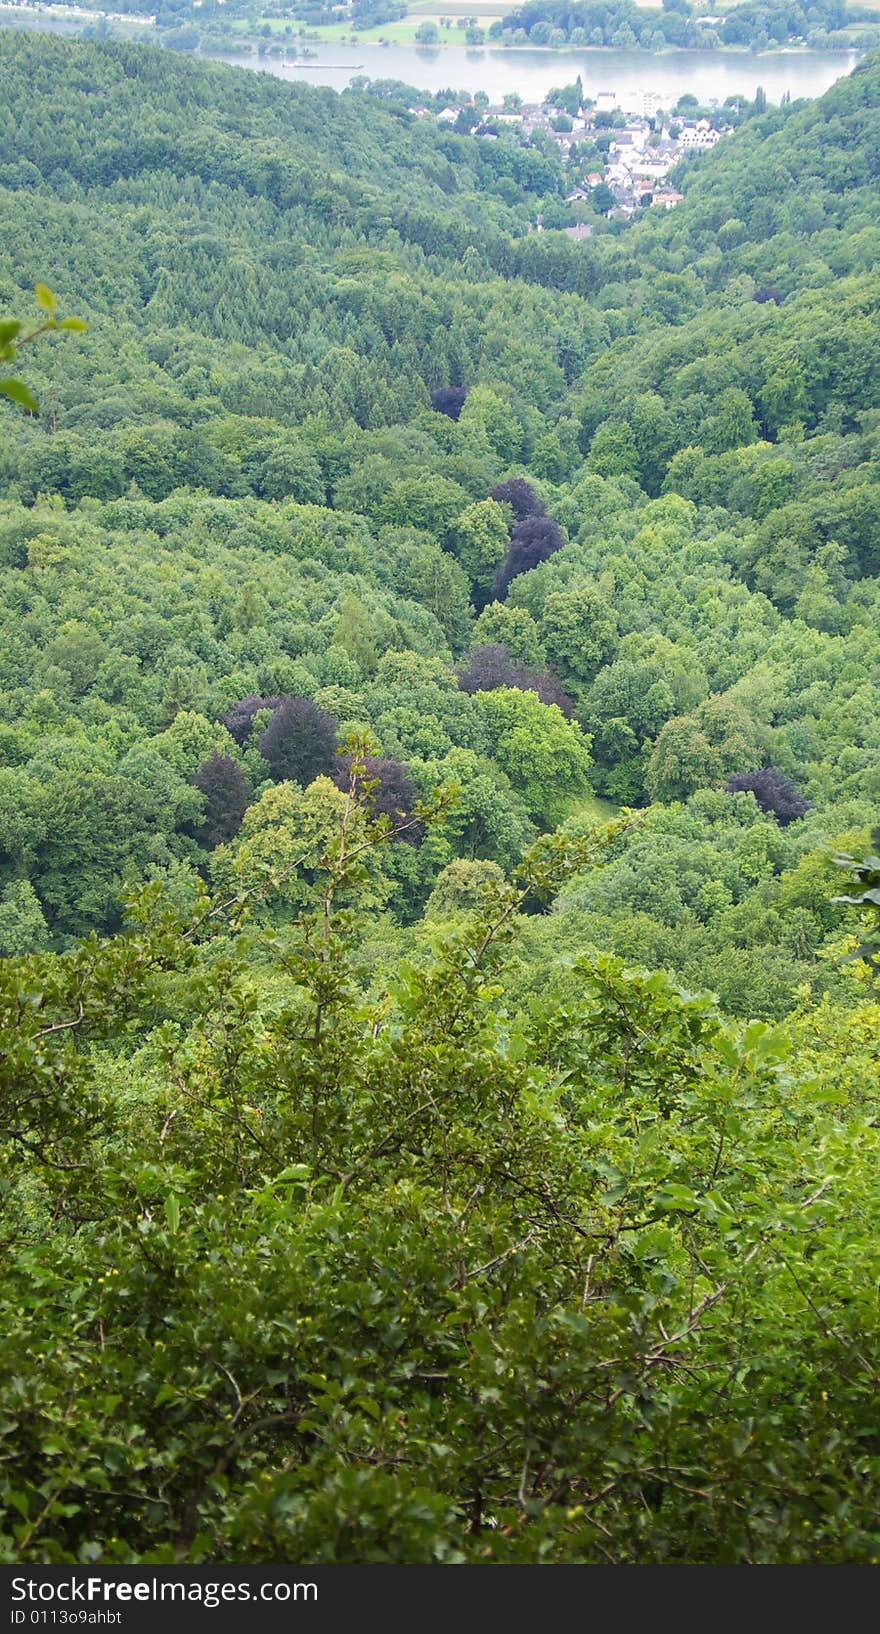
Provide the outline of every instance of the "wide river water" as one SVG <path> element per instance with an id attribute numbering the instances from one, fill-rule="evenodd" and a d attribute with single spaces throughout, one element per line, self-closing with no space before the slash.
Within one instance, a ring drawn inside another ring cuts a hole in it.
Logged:
<path id="1" fill-rule="evenodd" d="M 657 55 L 636 50 L 584 48 L 559 51 L 545 48 L 387 45 L 360 42 L 352 46 L 327 43 L 306 45 L 312 55 L 302 62 L 275 55 L 207 50 L 200 55 L 286 79 L 343 89 L 360 73 L 374 79 L 397 79 L 424 91 L 485 91 L 493 103 L 515 91 L 527 102 L 539 102 L 552 87 L 572 82 L 580 73 L 586 94 L 594 98 L 599 91 L 612 92 L 623 107 L 636 109 L 642 93 L 655 92 L 667 109 L 686 91 L 695 94 L 703 105 L 738 93 L 752 99 L 760 85 L 774 104 L 788 91 L 792 100 L 820 95 L 835 81 L 851 72 L 860 58 L 856 52 L 807 52 L 795 50 L 767 53 L 671 50 Z M 0 0 L 0 25 L 70 34 L 70 21 L 47 12 L 6 8 Z"/>
<path id="2" fill-rule="evenodd" d="M 642 92 L 657 92 L 662 106 L 671 107 L 681 94 L 691 91 L 703 104 L 739 93 L 752 99 L 761 85 L 771 103 L 778 103 L 786 91 L 794 99 L 821 95 L 834 81 L 850 72 L 859 60 L 857 53 L 789 51 L 763 54 L 684 51 L 669 51 L 658 55 L 637 51 L 591 48 L 561 51 L 521 48 L 480 48 L 363 44 L 345 46 L 329 43 L 308 47 L 316 54 L 305 62 L 284 61 L 281 57 L 212 52 L 216 59 L 271 73 L 277 77 L 344 89 L 356 75 L 396 79 L 431 93 L 446 88 L 468 91 L 484 90 L 494 102 L 515 91 L 527 102 L 539 102 L 551 87 L 572 82 L 580 73 L 587 96 L 611 90 L 622 105 L 635 107 Z"/>

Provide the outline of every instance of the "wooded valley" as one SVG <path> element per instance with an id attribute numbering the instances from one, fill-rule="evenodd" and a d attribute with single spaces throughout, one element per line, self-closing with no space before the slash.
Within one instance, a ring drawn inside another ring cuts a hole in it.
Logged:
<path id="1" fill-rule="evenodd" d="M 866 1563 L 877 1559 L 878 1188 L 880 679 L 880 57 L 871 57 L 821 99 L 762 112 L 685 169 L 679 208 L 601 224 L 585 242 L 545 226 L 565 192 L 558 154 L 508 135 L 490 143 L 413 118 L 403 96 L 315 90 L 134 45 L 78 43 L 0 32 L 0 309 L 28 325 L 38 283 L 88 329 L 42 336 L 15 364 L 40 407 L 0 402 L 0 1303 L 0 1559 L 43 1561 Z"/>

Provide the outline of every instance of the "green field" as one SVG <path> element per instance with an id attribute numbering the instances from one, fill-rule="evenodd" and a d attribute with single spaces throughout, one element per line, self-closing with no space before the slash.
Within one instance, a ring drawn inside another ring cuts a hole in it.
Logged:
<path id="1" fill-rule="evenodd" d="M 422 9 L 397 22 L 386 23 L 367 30 L 354 31 L 350 24 L 306 25 L 273 19 L 262 22 L 260 28 L 268 27 L 274 37 L 291 41 L 349 44 L 415 44 L 418 28 L 426 21 L 433 21 L 441 32 L 435 46 L 465 44 L 465 18 L 476 17 L 478 25 L 486 30 L 495 17 L 503 13 L 500 5 L 493 13 L 482 9 L 477 13 L 459 6 L 459 21 L 448 28 L 442 27 L 441 18 L 455 15 L 450 7 L 441 12 L 429 0 L 423 0 Z M 254 25 L 246 19 L 230 19 L 228 30 L 224 25 L 223 35 L 232 34 L 243 39 L 255 39 Z"/>
<path id="2" fill-rule="evenodd" d="M 436 46 L 464 44 L 465 26 L 473 21 L 487 32 L 492 22 L 504 17 L 517 9 L 512 0 L 476 0 L 476 4 L 469 4 L 467 0 L 452 0 L 440 5 L 436 0 L 411 0 L 406 18 L 367 29 L 355 30 L 349 22 L 320 25 L 306 24 L 287 18 L 260 18 L 259 28 L 261 32 L 267 28 L 276 36 L 342 44 L 415 44 L 418 26 L 427 21 L 435 23 L 441 33 Z M 249 17 L 222 18 L 222 33 L 253 39 L 257 37 L 255 24 Z M 643 0 L 644 5 L 659 6 L 663 0 Z M 444 28 L 444 22 L 452 24 Z"/>
<path id="3" fill-rule="evenodd" d="M 416 31 L 424 21 L 434 21 L 440 29 L 440 38 L 436 44 L 464 44 L 464 24 L 446 29 L 441 27 L 441 14 L 433 7 L 419 15 L 384 24 L 371 29 L 355 31 L 348 23 L 309 25 L 269 18 L 259 24 L 261 30 L 268 27 L 275 38 L 291 41 L 332 42 L 350 44 L 416 44 Z M 224 18 L 223 36 L 230 34 L 243 39 L 257 39 L 253 24 L 246 18 L 231 19 L 227 28 Z M 487 28 L 493 17 L 480 14 L 477 19 L 480 27 Z M 467 12 L 469 18 L 475 14 Z"/>

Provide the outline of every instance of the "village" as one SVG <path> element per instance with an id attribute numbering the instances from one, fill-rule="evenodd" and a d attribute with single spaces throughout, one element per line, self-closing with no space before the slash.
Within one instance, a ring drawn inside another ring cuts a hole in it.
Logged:
<path id="1" fill-rule="evenodd" d="M 646 206 L 670 210 L 684 198 L 670 179 L 682 159 L 711 150 L 733 126 L 726 109 L 710 109 L 711 117 L 701 114 L 693 97 L 694 109 L 686 111 L 679 105 L 674 112 L 661 111 L 659 95 L 651 91 L 638 94 L 638 107 L 620 108 L 615 91 L 600 91 L 594 99 L 584 98 L 573 113 L 569 96 L 564 107 L 553 100 L 553 92 L 545 103 L 515 105 L 519 99 L 509 96 L 502 105 L 481 108 L 478 122 L 470 125 L 473 136 L 496 141 L 505 129 L 518 132 L 525 140 L 548 139 L 558 147 L 571 187 L 565 198 L 570 205 L 585 203 L 602 216 L 627 218 Z M 452 102 L 437 113 L 419 105 L 410 110 L 417 115 L 434 117 L 439 125 L 461 130 L 469 109 Z M 575 239 L 587 238 L 593 230 L 588 222 L 564 229 Z M 585 149 L 589 168 L 584 167 Z"/>

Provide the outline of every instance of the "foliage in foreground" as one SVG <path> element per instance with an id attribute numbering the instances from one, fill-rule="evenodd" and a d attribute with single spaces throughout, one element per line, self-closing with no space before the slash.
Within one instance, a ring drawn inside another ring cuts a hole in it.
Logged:
<path id="1" fill-rule="evenodd" d="M 35 289 L 36 301 L 42 315 L 38 326 L 27 329 L 21 319 L 6 316 L 0 322 L 0 363 L 17 365 L 22 351 L 45 334 L 62 330 L 82 331 L 87 327 L 82 320 L 75 318 L 60 319 L 55 316 L 57 302 L 53 291 L 46 284 L 38 284 Z M 38 412 L 38 403 L 29 386 L 16 375 L 0 377 L 0 395 L 32 413 Z"/>
<path id="2" fill-rule="evenodd" d="M 879 1141 L 864 1083 L 880 1031 L 877 1005 L 821 1021 L 821 1079 L 812 1017 L 781 1028 L 724 1025 L 712 1003 L 605 955 L 578 957 L 574 1005 L 549 998 L 523 1022 L 506 1013 L 503 970 L 524 902 L 546 898 L 568 873 L 588 867 L 614 833 L 539 841 L 509 884 L 494 870 L 477 909 L 448 923 L 376 1003 L 365 1003 L 357 893 L 370 884 L 369 860 L 394 834 L 388 816 L 370 825 L 354 799 L 359 761 L 318 864 L 311 901 L 296 921 L 269 937 L 256 930 L 254 889 L 173 911 L 152 886 L 132 904 L 125 934 L 54 957 L 7 961 L 2 969 L 3 1141 L 13 1165 L 3 1195 L 3 1559 L 20 1561 L 143 1560 L 864 1562 L 876 1557 L 878 1196 L 872 1178 Z"/>

